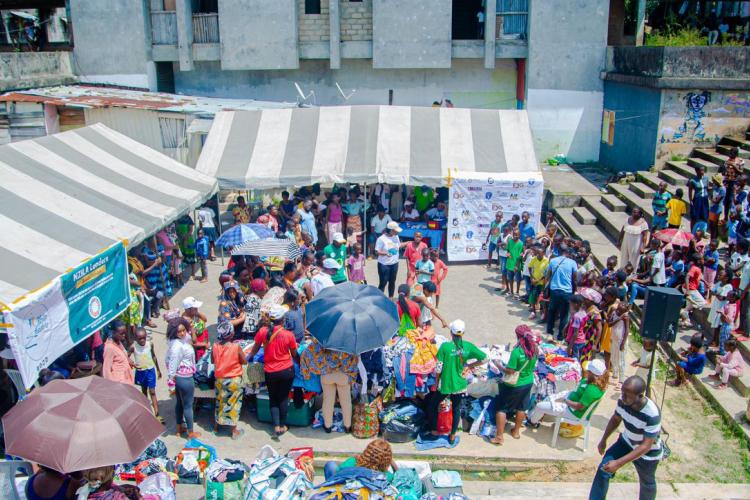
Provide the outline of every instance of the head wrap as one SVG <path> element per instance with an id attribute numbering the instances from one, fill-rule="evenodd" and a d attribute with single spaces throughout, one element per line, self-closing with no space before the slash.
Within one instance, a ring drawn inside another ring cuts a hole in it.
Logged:
<path id="1" fill-rule="evenodd" d="M 537 356 L 538 350 L 538 336 L 528 325 L 520 325 L 514 330 L 518 339 L 518 345 L 522 348 L 528 360 Z"/>
<path id="2" fill-rule="evenodd" d="M 255 278 L 257 279 L 253 279 L 250 283 L 250 288 L 253 293 L 256 293 L 261 292 L 267 290 L 267 286 L 265 280 L 264 280 L 260 278 Z"/>
<path id="3" fill-rule="evenodd" d="M 237 294 L 237 299 L 234 300 L 239 300 L 243 295 L 240 287 L 237 281 L 231 279 L 224 284 L 224 296 L 225 300 L 231 300 L 228 295 L 228 291 L 233 288 Z"/>
<path id="4" fill-rule="evenodd" d="M 601 302 L 602 298 L 601 294 L 597 291 L 591 288 L 581 288 L 578 292 L 581 296 L 595 304 L 599 304 Z"/>
<path id="5" fill-rule="evenodd" d="M 220 321 L 217 326 L 217 334 L 219 342 L 224 342 L 231 338 L 234 333 L 234 329 L 232 325 L 229 321 Z"/>

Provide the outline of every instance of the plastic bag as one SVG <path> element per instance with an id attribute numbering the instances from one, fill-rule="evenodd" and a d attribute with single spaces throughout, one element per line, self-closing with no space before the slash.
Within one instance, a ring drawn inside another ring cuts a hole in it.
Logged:
<path id="1" fill-rule="evenodd" d="M 352 436 L 359 438 L 371 438 L 377 435 L 380 425 L 379 414 L 383 408 L 380 398 L 377 398 L 369 404 L 363 403 L 357 403 L 354 407 L 352 421 Z"/>
<path id="2" fill-rule="evenodd" d="M 417 472 L 415 469 L 407 468 L 399 468 L 394 474 L 391 484 L 394 487 L 398 490 L 397 500 L 418 500 L 421 498 L 423 490 L 423 485 Z"/>
<path id="3" fill-rule="evenodd" d="M 300 500 L 305 498 L 306 492 L 313 486 L 304 473 L 296 468 L 293 459 L 281 456 L 277 456 L 254 463 L 248 476 L 248 480 L 244 494 L 244 500 L 268 500 L 287 499 Z"/>
<path id="4" fill-rule="evenodd" d="M 243 498 L 244 481 L 217 482 L 206 480 L 205 485 L 205 500 L 242 500 Z"/>
<path id="5" fill-rule="evenodd" d="M 452 404 L 450 399 L 445 399 L 438 405 L 438 413 L 436 434 L 450 434 L 452 427 L 453 421 Z"/>
<path id="6" fill-rule="evenodd" d="M 196 370 L 193 376 L 194 382 L 197 385 L 206 385 L 213 388 L 215 383 L 214 366 L 212 359 L 212 350 L 209 346 L 202 357 L 196 362 Z"/>
<path id="7" fill-rule="evenodd" d="M 172 479 L 168 473 L 163 472 L 162 472 L 149 476 L 140 483 L 139 486 L 140 493 L 145 496 L 146 494 L 157 495 L 162 500 L 176 500 L 176 494 L 174 488 Z"/>

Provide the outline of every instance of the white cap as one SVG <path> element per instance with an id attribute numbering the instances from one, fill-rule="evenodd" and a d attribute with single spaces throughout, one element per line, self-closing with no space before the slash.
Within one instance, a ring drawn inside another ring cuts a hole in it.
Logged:
<path id="1" fill-rule="evenodd" d="M 187 297 L 183 300 L 182 305 L 183 309 L 196 308 L 200 308 L 203 304 L 202 302 L 198 300 L 191 296 L 190 296 L 188 297 Z"/>
<path id="2" fill-rule="evenodd" d="M 326 258 L 323 262 L 323 267 L 327 269 L 335 269 L 337 270 L 341 268 L 341 265 L 334 259 L 330 258 Z"/>
<path id="3" fill-rule="evenodd" d="M 414 204 L 415 203 L 409 200 L 407 200 L 404 202 L 404 206 L 413 206 Z"/>
<path id="4" fill-rule="evenodd" d="M 338 242 L 341 243 L 346 243 L 346 239 L 344 237 L 342 233 L 338 232 L 335 232 L 332 237 L 332 241 Z"/>
<path id="5" fill-rule="evenodd" d="M 462 336 L 465 330 L 465 323 L 462 319 L 457 319 L 450 323 L 450 330 L 453 335 Z"/>
<path id="6" fill-rule="evenodd" d="M 283 318 L 288 311 L 287 307 L 280 305 L 276 304 L 270 308 L 268 313 L 271 319 L 276 320 Z"/>
<path id="7" fill-rule="evenodd" d="M 591 373 L 596 376 L 602 376 L 606 370 L 605 362 L 599 359 L 595 359 L 588 362 L 585 368 L 585 370 Z"/>
<path id="8" fill-rule="evenodd" d="M 392 221 L 387 224 L 387 229 L 392 230 L 398 233 L 400 233 L 402 230 L 398 223 L 394 221 Z"/>

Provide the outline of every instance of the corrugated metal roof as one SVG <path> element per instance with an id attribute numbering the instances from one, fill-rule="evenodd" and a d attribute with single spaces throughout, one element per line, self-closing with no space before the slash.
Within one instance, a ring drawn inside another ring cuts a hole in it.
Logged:
<path id="1" fill-rule="evenodd" d="M 72 107 L 91 108 L 121 107 L 154 110 L 190 114 L 209 117 L 222 110 L 250 110 L 291 108 L 298 107 L 297 103 L 285 102 L 258 101 L 250 99 L 227 99 L 130 90 L 80 85 L 81 86 L 61 86 L 10 92 L 0 96 L 0 102 L 33 102 Z"/>

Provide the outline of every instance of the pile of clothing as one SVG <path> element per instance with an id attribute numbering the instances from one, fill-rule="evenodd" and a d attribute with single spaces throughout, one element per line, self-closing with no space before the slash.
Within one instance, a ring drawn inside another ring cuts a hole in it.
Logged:
<path id="1" fill-rule="evenodd" d="M 385 386 L 390 382 L 394 384 L 395 389 L 394 398 L 409 398 L 428 393 L 430 387 L 435 385 L 435 369 L 437 365 L 436 355 L 440 344 L 437 337 L 430 339 L 418 330 L 407 330 L 403 336 L 398 336 L 391 340 L 383 349 Z M 445 341 L 441 336 L 440 340 Z"/>
<path id="2" fill-rule="evenodd" d="M 380 429 L 385 440 L 394 443 L 401 443 L 415 440 L 423 428 L 425 421 L 425 413 L 410 400 L 401 400 L 385 407 L 379 416 L 380 424 Z"/>

